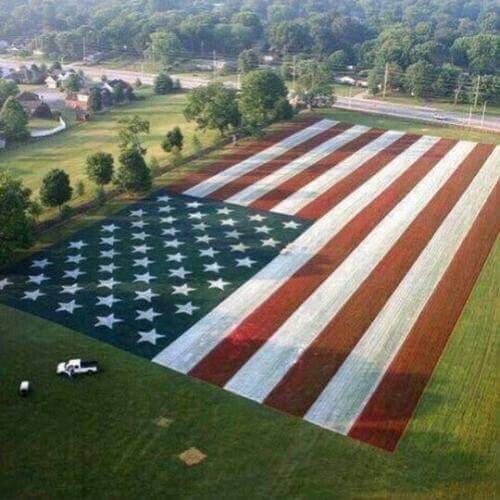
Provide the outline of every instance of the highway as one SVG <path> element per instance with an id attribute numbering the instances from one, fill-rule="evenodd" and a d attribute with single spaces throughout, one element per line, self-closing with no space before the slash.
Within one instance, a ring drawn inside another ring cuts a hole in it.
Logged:
<path id="1" fill-rule="evenodd" d="M 365 112 L 435 123 L 453 125 L 463 127 L 496 132 L 500 132 L 500 117 L 485 115 L 484 120 L 479 112 L 470 116 L 466 113 L 440 110 L 431 106 L 418 106 L 402 104 L 368 98 L 359 95 L 354 97 L 337 97 L 335 107 L 357 111 Z M 119 78 L 132 84 L 138 79 L 151 86 L 156 74 L 137 72 L 128 70 L 114 69 L 102 66 L 87 66 L 80 63 L 73 63 L 65 66 L 76 70 L 80 69 L 97 81 L 104 75 L 111 79 Z M 189 89 L 207 85 L 211 79 L 172 74 L 172 79 L 178 79 L 182 88 Z M 0 68 L 16 68 L 21 64 L 30 65 L 31 61 L 18 61 L 0 58 Z M 225 85 L 236 87 L 237 83 L 225 81 Z"/>

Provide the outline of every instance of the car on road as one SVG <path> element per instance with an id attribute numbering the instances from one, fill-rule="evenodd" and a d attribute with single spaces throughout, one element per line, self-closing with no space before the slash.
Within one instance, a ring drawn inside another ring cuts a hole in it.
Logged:
<path id="1" fill-rule="evenodd" d="M 96 373 L 100 370 L 97 361 L 84 361 L 80 359 L 71 359 L 66 362 L 62 362 L 57 365 L 57 374 L 62 375 L 66 375 L 70 377 L 74 375 L 81 374 L 91 374 Z"/>

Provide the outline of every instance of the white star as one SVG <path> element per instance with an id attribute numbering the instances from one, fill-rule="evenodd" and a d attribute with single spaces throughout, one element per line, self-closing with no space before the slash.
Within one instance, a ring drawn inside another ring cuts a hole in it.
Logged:
<path id="1" fill-rule="evenodd" d="M 119 301 L 120 303 L 121 299 L 115 298 L 113 294 L 111 294 L 107 296 L 97 297 L 98 301 L 96 305 L 99 306 L 106 306 L 110 308 L 112 308 L 114 303 Z"/>
<path id="2" fill-rule="evenodd" d="M 88 244 L 81 240 L 77 241 L 71 241 L 68 246 L 69 249 L 79 249 L 79 250 L 86 246 L 88 246 Z"/>
<path id="3" fill-rule="evenodd" d="M 60 308 L 56 309 L 56 312 L 62 311 L 60 312 L 67 312 L 71 314 L 73 314 L 73 313 L 76 308 L 80 308 L 83 306 L 76 304 L 76 303 L 74 299 L 69 302 L 65 303 L 59 303 Z"/>
<path id="4" fill-rule="evenodd" d="M 136 296 L 134 300 L 144 300 L 148 302 L 150 302 L 153 297 L 159 296 L 159 294 L 154 293 L 151 288 L 147 290 L 143 291 L 135 291 Z"/>
<path id="5" fill-rule="evenodd" d="M 7 278 L 3 278 L 5 279 L 0 280 L 0 291 L 4 289 L 6 286 L 14 284 Z"/>
<path id="6" fill-rule="evenodd" d="M 134 210 L 130 211 L 130 215 L 134 217 L 141 217 L 147 213 L 147 212 L 142 209 L 137 209 L 139 210 Z"/>
<path id="7" fill-rule="evenodd" d="M 173 290 L 172 294 L 181 294 L 187 296 L 190 292 L 195 290 L 195 288 L 191 288 L 186 282 L 185 284 L 178 286 L 172 286 Z"/>
<path id="8" fill-rule="evenodd" d="M 226 266 L 222 266 L 220 265 L 216 262 L 215 262 L 211 264 L 204 264 L 204 271 L 207 272 L 212 272 L 219 273 L 220 269 L 224 268 Z"/>
<path id="9" fill-rule="evenodd" d="M 167 202 L 172 199 L 171 198 L 171 197 L 167 195 L 161 195 L 163 196 L 158 196 L 157 199 L 158 202 Z"/>
<path id="10" fill-rule="evenodd" d="M 51 279 L 43 274 L 38 274 L 40 275 L 32 275 L 28 277 L 27 283 L 35 283 L 39 285 L 44 281 Z M 10 283 L 5 283 L 8 284 L 12 284 Z M 1 281 L 0 283 L 1 285 Z"/>
<path id="11" fill-rule="evenodd" d="M 62 286 L 62 291 L 59 293 L 63 294 L 65 293 L 73 295 L 78 292 L 78 291 L 84 289 L 81 287 L 76 283 L 73 284 L 68 286 Z"/>
<path id="12" fill-rule="evenodd" d="M 246 267 L 251 268 L 253 264 L 255 264 L 257 261 L 250 259 L 252 258 L 246 257 L 242 259 L 236 259 L 237 264 L 235 265 L 238 267 Z"/>
<path id="13" fill-rule="evenodd" d="M 114 313 L 113 313 L 107 316 L 97 316 L 97 322 L 94 327 L 103 326 L 104 326 L 110 329 L 113 329 L 113 324 L 119 322 L 120 322 L 124 321 L 118 318 L 115 318 Z"/>
<path id="14" fill-rule="evenodd" d="M 39 260 L 34 260 L 31 266 L 31 267 L 36 268 L 44 269 L 47 266 L 52 264 L 47 258 Z"/>
<path id="15" fill-rule="evenodd" d="M 167 262 L 171 262 L 172 261 L 181 263 L 184 258 L 185 260 L 186 256 L 178 252 L 175 254 L 173 254 L 167 255 Z"/>
<path id="16" fill-rule="evenodd" d="M 265 240 L 261 240 L 263 248 L 265 246 L 276 247 L 279 243 L 279 241 L 278 241 L 273 238 L 269 238 Z"/>
<path id="17" fill-rule="evenodd" d="M 233 226 L 238 222 L 231 218 L 227 218 L 229 219 L 222 219 L 221 221 L 221 225 Z"/>
<path id="18" fill-rule="evenodd" d="M 146 268 L 151 264 L 154 263 L 154 260 L 151 260 L 147 257 L 145 257 L 141 259 L 134 259 L 134 263 L 133 265 L 134 267 L 138 267 L 140 266 Z"/>
<path id="19" fill-rule="evenodd" d="M 265 225 L 264 226 L 260 226 L 255 228 L 255 232 L 258 233 L 263 233 L 268 234 L 271 230 L 271 228 Z"/>
<path id="20" fill-rule="evenodd" d="M 118 229 L 119 229 L 119 226 L 118 226 L 113 223 L 114 224 L 104 225 L 102 226 L 101 231 L 104 232 L 113 232 Z"/>
<path id="21" fill-rule="evenodd" d="M 216 255 L 214 254 L 221 253 L 217 250 L 215 250 L 211 247 L 207 248 L 209 249 L 200 249 L 199 251 L 200 253 L 200 257 L 210 257 L 212 258 Z"/>
<path id="22" fill-rule="evenodd" d="M 158 208 L 158 212 L 161 213 L 170 213 L 170 212 L 175 209 L 172 206 L 168 205 L 166 206 L 162 206 Z"/>
<path id="23" fill-rule="evenodd" d="M 177 308 L 176 314 L 184 313 L 190 315 L 192 315 L 195 310 L 199 309 L 199 307 L 192 304 L 192 302 L 183 305 L 181 304 L 174 304 Z"/>
<path id="24" fill-rule="evenodd" d="M 160 219 L 161 223 L 173 224 L 173 223 L 178 219 L 172 216 L 167 216 L 169 217 L 163 217 Z"/>
<path id="25" fill-rule="evenodd" d="M 232 230 L 234 231 L 225 232 L 225 236 L 228 238 L 233 238 L 238 239 L 243 233 L 240 232 L 236 230 Z"/>
<path id="26" fill-rule="evenodd" d="M 144 241 L 146 237 L 147 238 L 150 235 L 143 231 L 144 232 L 138 233 L 133 233 L 132 235 L 132 239 L 135 239 Z"/>
<path id="27" fill-rule="evenodd" d="M 147 251 L 152 249 L 154 247 L 150 247 L 146 245 L 141 245 L 139 246 L 133 246 L 133 253 L 146 253 Z"/>
<path id="28" fill-rule="evenodd" d="M 173 228 L 163 229 L 162 230 L 162 235 L 168 235 L 175 236 L 175 234 L 180 232 L 181 231 L 177 229 L 172 227 Z"/>
<path id="29" fill-rule="evenodd" d="M 262 221 L 266 219 L 266 217 L 265 217 L 260 214 L 257 214 L 249 216 L 249 220 L 252 221 L 262 222 Z"/>
<path id="30" fill-rule="evenodd" d="M 119 255 L 120 255 L 120 252 L 115 251 L 114 249 L 109 249 L 111 250 L 101 251 L 100 252 L 100 257 L 103 258 L 114 258 L 114 256 Z"/>
<path id="31" fill-rule="evenodd" d="M 79 254 L 77 255 L 69 255 L 66 260 L 65 262 L 68 263 L 74 263 L 78 264 L 82 261 L 87 259 L 86 258 Z"/>
<path id="32" fill-rule="evenodd" d="M 109 237 L 101 237 L 100 239 L 100 243 L 103 245 L 108 245 L 112 246 L 117 242 L 121 241 L 120 239 L 116 238 L 113 236 Z"/>
<path id="33" fill-rule="evenodd" d="M 99 272 L 103 272 L 112 273 L 116 270 L 120 268 L 121 267 L 116 265 L 113 263 L 109 263 L 111 264 L 103 265 L 99 265 Z"/>
<path id="34" fill-rule="evenodd" d="M 98 289 L 100 287 L 105 287 L 111 289 L 116 285 L 122 283 L 113 279 L 115 278 L 111 278 L 107 280 L 99 280 L 99 284 L 97 285 Z"/>
<path id="35" fill-rule="evenodd" d="M 283 223 L 283 227 L 286 228 L 293 229 L 297 229 L 302 224 L 299 224 L 296 222 L 292 220 L 291 221 L 285 222 Z"/>
<path id="36" fill-rule="evenodd" d="M 186 204 L 187 207 L 192 208 L 198 208 L 202 206 L 202 204 L 196 201 L 192 202 L 190 202 Z"/>
<path id="37" fill-rule="evenodd" d="M 193 213 L 189 213 L 188 216 L 189 219 L 196 219 L 201 220 L 204 216 L 205 218 L 207 214 L 202 213 L 200 211 Z"/>
<path id="38" fill-rule="evenodd" d="M 142 320 L 140 319 L 146 320 L 151 322 L 153 321 L 155 317 L 162 315 L 163 314 L 154 312 L 153 308 L 151 308 L 147 310 L 135 310 L 138 315 L 135 320 Z"/>
<path id="39" fill-rule="evenodd" d="M 176 239 L 172 240 L 166 241 L 164 243 L 164 247 L 167 248 L 177 248 L 181 245 L 184 245 L 185 243 Z"/>
<path id="40" fill-rule="evenodd" d="M 31 291 L 32 292 L 28 291 L 24 292 L 24 296 L 21 298 L 25 299 L 28 299 L 34 301 L 35 301 L 41 296 L 45 295 L 47 294 L 43 293 L 38 289 L 37 290 Z"/>
<path id="41" fill-rule="evenodd" d="M 143 332 L 139 331 L 138 334 L 141 338 L 136 342 L 139 343 L 144 342 L 148 342 L 154 345 L 156 345 L 156 343 L 157 339 L 162 338 L 165 336 L 157 333 L 155 328 L 154 328 L 148 332 Z"/>
<path id="42" fill-rule="evenodd" d="M 178 277 L 184 280 L 187 274 L 193 274 L 189 271 L 185 270 L 185 268 L 183 267 L 181 267 L 177 269 L 170 269 L 169 272 L 169 276 L 172 277 Z"/>
<path id="43" fill-rule="evenodd" d="M 150 224 L 141 220 L 137 220 L 139 221 L 132 221 L 131 223 L 131 227 L 134 228 L 138 228 L 142 229 L 145 226 Z"/>
<path id="44" fill-rule="evenodd" d="M 196 224 L 193 224 L 192 226 L 194 230 L 199 230 L 204 231 L 211 226 L 203 222 L 200 223 Z"/>
<path id="45" fill-rule="evenodd" d="M 79 279 L 77 278 L 81 275 L 83 275 L 87 273 L 85 272 L 81 272 L 79 268 L 76 268 L 72 270 L 65 270 L 64 273 L 63 278 Z"/>
<path id="46" fill-rule="evenodd" d="M 209 288 L 217 288 L 223 291 L 225 286 L 230 284 L 230 282 L 225 282 L 227 281 L 222 280 L 222 278 L 217 279 L 219 280 L 209 280 Z"/>
<path id="47" fill-rule="evenodd" d="M 231 249 L 231 251 L 236 252 L 244 252 L 250 247 L 242 243 L 237 243 L 239 244 L 230 245 Z"/>
<path id="48" fill-rule="evenodd" d="M 216 239 L 213 237 L 208 236 L 210 235 L 204 234 L 206 235 L 196 237 L 196 242 L 205 243 L 207 243 L 207 245 L 210 241 Z"/>
<path id="49" fill-rule="evenodd" d="M 134 282 L 142 282 L 147 283 L 149 284 L 151 280 L 156 279 L 156 277 L 147 272 L 148 273 L 140 274 L 134 274 L 135 277 Z"/>
<path id="50" fill-rule="evenodd" d="M 225 207 L 223 208 L 217 209 L 217 214 L 224 215 L 228 215 L 235 210 L 231 209 L 227 208 L 229 207 Z"/>

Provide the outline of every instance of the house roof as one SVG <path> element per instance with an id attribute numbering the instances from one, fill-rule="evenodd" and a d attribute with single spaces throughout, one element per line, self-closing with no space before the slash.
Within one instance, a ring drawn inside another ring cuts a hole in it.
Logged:
<path id="1" fill-rule="evenodd" d="M 36 94 L 31 92 L 25 91 L 17 95 L 16 99 L 19 101 L 25 102 L 30 101 L 41 101 L 40 97 Z"/>

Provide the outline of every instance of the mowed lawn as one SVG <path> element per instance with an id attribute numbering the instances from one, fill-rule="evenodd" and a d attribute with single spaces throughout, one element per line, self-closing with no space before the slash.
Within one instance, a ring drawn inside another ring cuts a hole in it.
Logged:
<path id="1" fill-rule="evenodd" d="M 168 496 L 186 498 L 255 498 L 395 496 L 493 498 L 497 489 L 498 465 L 496 459 L 497 379 L 498 327 L 500 246 L 497 241 L 404 437 L 392 454 L 317 427 L 164 368 L 63 327 L 0 305 L 0 440 L 2 444 L 0 486 L 2 498 L 37 497 L 118 498 L 155 498 Z M 99 376 L 70 380 L 55 377 L 56 362 L 75 356 L 99 360 L 104 370 Z M 94 211 L 44 236 L 43 244 L 55 241 L 80 226 L 93 223 L 124 205 L 116 199 L 101 211 Z M 186 467 L 176 456 L 193 445 L 208 455 L 205 462 L 192 468 Z M 376 117 L 333 111 L 330 116 L 342 121 L 353 121 L 382 127 Z M 29 399 L 20 398 L 16 393 L 20 379 L 32 379 L 34 390 Z M 158 416 L 173 419 L 168 429 L 154 425 Z M 389 128 L 405 128 L 404 121 L 392 119 Z M 181 170 L 197 168 L 193 164 Z M 178 175 L 171 172 L 165 179 Z"/>
<path id="2" fill-rule="evenodd" d="M 40 187 L 41 181 L 48 171 L 54 168 L 61 168 L 70 175 L 72 183 L 86 179 L 84 164 L 87 155 L 100 150 L 118 155 L 118 120 L 125 117 L 131 117 L 137 114 L 150 121 L 151 130 L 144 142 L 147 149 L 147 157 L 156 156 L 160 162 L 168 161 L 168 156 L 161 148 L 160 144 L 167 131 L 178 124 L 185 135 L 185 144 L 184 155 L 192 152 L 192 137 L 197 126 L 193 123 L 187 123 L 182 113 L 187 94 L 175 94 L 164 96 L 155 96 L 150 89 L 138 91 L 138 95 L 145 98 L 135 102 L 117 107 L 108 112 L 96 116 L 86 123 L 77 124 L 73 122 L 68 130 L 53 137 L 41 139 L 5 152 L 0 152 L 0 169 L 9 172 L 14 176 L 22 179 L 25 185 L 36 191 Z M 207 134 L 196 132 L 203 145 L 209 145 L 216 135 L 212 133 Z"/>

